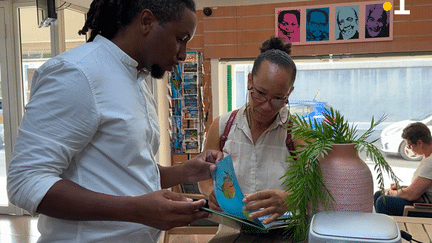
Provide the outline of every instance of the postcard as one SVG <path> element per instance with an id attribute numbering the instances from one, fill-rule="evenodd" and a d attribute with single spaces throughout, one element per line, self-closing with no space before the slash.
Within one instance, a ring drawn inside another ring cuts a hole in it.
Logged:
<path id="1" fill-rule="evenodd" d="M 171 137 L 171 153 L 174 154 L 179 154 L 183 153 L 183 134 L 179 133 L 173 133 Z"/>
<path id="2" fill-rule="evenodd" d="M 198 130 L 196 129 L 184 129 L 185 140 L 192 140 L 197 141 L 198 139 Z"/>
<path id="3" fill-rule="evenodd" d="M 198 93 L 197 88 L 197 84 L 191 83 L 184 83 L 183 86 L 184 94 L 187 95 L 196 95 Z"/>
<path id="4" fill-rule="evenodd" d="M 199 150 L 199 142 L 197 141 L 185 141 L 185 149 L 186 153 L 197 153 L 201 152 Z"/>
<path id="5" fill-rule="evenodd" d="M 197 83 L 197 75 L 193 74 L 184 74 L 183 80 L 184 78 L 184 83 Z"/>
<path id="6" fill-rule="evenodd" d="M 185 95 L 184 100 L 185 107 L 198 107 L 198 100 L 196 96 L 186 96 Z"/>

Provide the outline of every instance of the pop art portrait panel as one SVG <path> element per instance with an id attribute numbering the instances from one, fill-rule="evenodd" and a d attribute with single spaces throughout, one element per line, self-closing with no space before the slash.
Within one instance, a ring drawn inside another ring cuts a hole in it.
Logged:
<path id="1" fill-rule="evenodd" d="M 346 40 L 359 39 L 359 22 L 360 24 L 359 5 L 353 5 L 351 6 L 340 6 L 335 8 L 335 40 Z"/>
<path id="2" fill-rule="evenodd" d="M 284 38 L 287 42 L 296 43 L 296 42 L 300 42 L 301 34 L 300 28 L 301 22 L 301 11 L 298 9 L 284 9 L 277 11 L 277 36 L 280 36 Z"/>
<path id="3" fill-rule="evenodd" d="M 369 39 L 372 38 L 386 38 L 390 37 L 390 19 L 391 15 L 390 11 L 384 10 L 383 4 L 372 4 L 366 5 L 365 14 L 365 38 Z"/>
<path id="4" fill-rule="evenodd" d="M 326 8 L 310 8 L 306 10 L 306 42 L 313 41 L 329 41 L 329 7 Z"/>

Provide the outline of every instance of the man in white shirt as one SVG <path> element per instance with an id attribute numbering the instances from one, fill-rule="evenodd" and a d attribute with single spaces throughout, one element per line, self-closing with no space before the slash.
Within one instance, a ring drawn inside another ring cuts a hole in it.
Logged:
<path id="1" fill-rule="evenodd" d="M 222 153 L 209 150 L 180 166 L 164 167 L 155 163 L 155 155 L 159 146 L 159 125 L 154 101 L 144 80 L 149 71 L 154 78 L 161 78 L 166 71 L 171 71 L 173 66 L 185 59 L 186 44 L 194 34 L 196 26 L 195 5 L 193 0 L 170 1 L 144 0 L 126 1 L 94 0 L 90 8 L 85 26 L 80 32 L 84 34 L 91 29 L 89 42 L 49 60 L 36 71 L 32 84 L 31 97 L 20 127 L 8 173 L 8 195 L 11 202 L 35 215 L 40 214 L 38 228 L 41 233 L 40 242 L 157 242 L 161 230 L 184 225 L 198 219 L 208 217 L 208 213 L 198 210 L 205 201 L 189 202 L 177 194 L 165 189 L 180 183 L 208 179 L 216 161 L 222 158 Z"/>

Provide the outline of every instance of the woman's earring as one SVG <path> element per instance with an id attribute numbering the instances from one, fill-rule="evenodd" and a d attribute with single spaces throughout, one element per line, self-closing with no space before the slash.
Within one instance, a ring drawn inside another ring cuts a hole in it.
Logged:
<path id="1" fill-rule="evenodd" d="M 291 115 L 290 111 L 290 107 L 289 100 L 287 100 L 287 104 L 286 104 L 288 111 L 287 117 L 285 122 L 283 122 L 283 124 L 287 123 L 289 120 Z"/>
<path id="2" fill-rule="evenodd" d="M 249 100 L 249 92 L 246 92 L 246 104 L 248 104 Z"/>

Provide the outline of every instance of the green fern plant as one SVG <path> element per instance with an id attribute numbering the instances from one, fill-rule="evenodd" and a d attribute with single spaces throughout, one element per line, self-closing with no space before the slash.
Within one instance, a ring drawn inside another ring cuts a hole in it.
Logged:
<path id="1" fill-rule="evenodd" d="M 290 193 L 286 201 L 289 211 L 293 213 L 292 221 L 287 229 L 290 233 L 289 237 L 296 242 L 307 241 L 309 229 L 310 219 L 308 213 L 308 203 L 312 208 L 312 215 L 316 213 L 318 205 L 322 205 L 327 211 L 334 200 L 330 192 L 326 187 L 321 175 L 321 169 L 318 159 L 327 155 L 333 144 L 339 144 L 354 143 L 358 152 L 366 151 L 366 155 L 375 163 L 374 169 L 377 173 L 377 179 L 380 189 L 384 192 L 384 181 L 383 172 L 386 172 L 397 185 L 400 180 L 394 173 L 379 150 L 374 144 L 379 139 L 376 139 L 370 142 L 366 141 L 378 125 L 386 119 L 383 115 L 376 123 L 373 117 L 369 129 L 361 135 L 357 135 L 357 126 L 351 126 L 345 118 L 341 115 L 340 111 L 331 108 L 324 111 L 324 121 L 320 123 L 314 120 L 303 118 L 298 115 L 294 116 L 293 122 L 290 128 L 293 134 L 299 141 L 303 141 L 294 152 L 292 156 L 288 156 L 287 160 L 290 164 L 286 172 L 283 176 L 284 180 L 283 184 Z"/>

